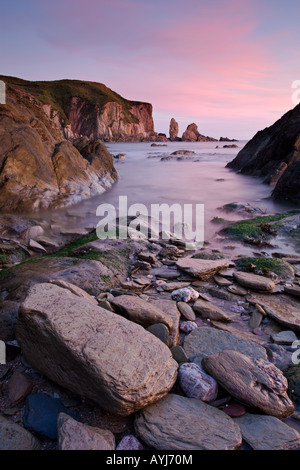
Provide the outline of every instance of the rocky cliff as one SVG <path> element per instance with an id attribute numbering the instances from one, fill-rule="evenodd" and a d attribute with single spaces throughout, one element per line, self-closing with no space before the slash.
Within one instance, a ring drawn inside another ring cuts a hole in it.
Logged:
<path id="1" fill-rule="evenodd" d="M 105 191 L 117 178 L 117 173 L 113 165 L 112 158 L 105 146 L 99 139 L 95 139 L 91 142 L 86 138 L 80 138 L 72 143 L 64 138 L 65 127 L 59 124 L 57 111 L 53 111 L 51 117 L 45 110 L 45 104 L 30 91 L 21 86 L 13 86 L 7 83 L 6 104 L 0 106 L 0 210 L 7 212 L 23 211 L 27 212 L 50 207 L 66 206 Z"/>
<path id="2" fill-rule="evenodd" d="M 100 139 L 106 141 L 154 141 L 158 135 L 154 132 L 154 127 L 151 104 L 134 101 L 128 101 L 102 84 L 98 83 L 73 80 L 65 80 L 46 82 L 31 82 L 12 77 L 0 77 L 3 81 L 14 90 L 28 94 L 40 102 L 49 119 L 61 130 L 65 139 L 72 139 L 85 136 L 91 139 Z"/>
<path id="3" fill-rule="evenodd" d="M 264 178 L 264 182 L 274 187 L 272 195 L 275 199 L 289 201 L 293 203 L 300 203 L 300 103 L 271 126 L 257 133 L 246 145 L 239 153 L 236 158 L 227 165 L 227 167 L 245 174 Z"/>

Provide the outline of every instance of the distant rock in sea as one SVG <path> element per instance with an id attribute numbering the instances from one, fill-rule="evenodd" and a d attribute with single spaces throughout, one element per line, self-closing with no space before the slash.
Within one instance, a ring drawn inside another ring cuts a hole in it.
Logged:
<path id="1" fill-rule="evenodd" d="M 183 134 L 182 137 L 182 141 L 189 142 L 212 142 L 217 141 L 217 139 L 200 134 L 198 130 L 198 126 L 194 123 L 188 125 L 186 130 Z"/>
<path id="2" fill-rule="evenodd" d="M 178 138 L 179 126 L 175 119 L 173 117 L 170 122 L 169 132 L 170 140 L 171 141 L 176 141 Z"/>

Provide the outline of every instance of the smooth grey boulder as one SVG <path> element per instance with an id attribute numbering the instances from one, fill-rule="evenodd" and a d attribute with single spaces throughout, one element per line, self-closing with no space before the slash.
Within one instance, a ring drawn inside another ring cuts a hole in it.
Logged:
<path id="1" fill-rule="evenodd" d="M 251 357 L 258 358 L 267 359 L 267 354 L 265 348 L 254 342 L 239 337 L 229 332 L 209 327 L 203 327 L 194 330 L 185 338 L 183 346 L 186 353 L 190 360 L 192 360 L 197 357 L 203 357 L 211 355 L 227 349 L 230 350 L 239 351 Z"/>
<path id="2" fill-rule="evenodd" d="M 20 309 L 17 327 L 17 339 L 28 362 L 35 368 L 55 382 L 79 395 L 91 399 L 101 407 L 114 414 L 127 415 L 163 397 L 172 387 L 176 379 L 177 371 L 177 363 L 173 360 L 170 350 L 160 340 L 140 326 L 118 315 L 96 306 L 64 289 L 52 284 L 37 284 L 30 289 L 27 297 Z"/>
<path id="3" fill-rule="evenodd" d="M 182 450 L 186 451 L 195 450 L 234 450 L 240 447 L 242 439 L 241 433 L 239 428 L 234 421 L 221 411 L 199 400 L 184 397 L 174 394 L 169 394 L 155 404 L 147 407 L 140 411 L 136 416 L 134 425 L 137 435 L 149 446 L 159 450 Z"/>

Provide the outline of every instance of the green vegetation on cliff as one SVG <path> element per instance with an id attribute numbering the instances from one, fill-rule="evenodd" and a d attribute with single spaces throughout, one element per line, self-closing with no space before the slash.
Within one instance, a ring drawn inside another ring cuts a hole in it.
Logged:
<path id="1" fill-rule="evenodd" d="M 0 80 L 13 87 L 31 94 L 38 99 L 41 103 L 50 105 L 54 110 L 58 111 L 61 120 L 65 125 L 68 124 L 68 113 L 70 109 L 71 100 L 74 96 L 86 101 L 86 114 L 88 114 L 93 106 L 101 107 L 110 102 L 118 102 L 122 107 L 125 118 L 129 123 L 137 123 L 138 119 L 130 113 L 130 108 L 134 105 L 142 104 L 140 102 L 127 100 L 110 89 L 103 84 L 94 82 L 75 80 L 39 81 L 31 81 L 23 80 L 19 78 L 0 75 Z"/>

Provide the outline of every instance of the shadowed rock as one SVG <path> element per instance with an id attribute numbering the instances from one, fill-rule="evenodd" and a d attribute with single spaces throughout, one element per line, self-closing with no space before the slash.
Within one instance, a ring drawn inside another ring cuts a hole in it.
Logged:
<path id="1" fill-rule="evenodd" d="M 281 371 L 275 367 L 272 363 L 261 359 L 254 359 L 246 356 L 236 351 L 225 350 L 204 358 L 202 362 L 204 369 L 226 390 L 234 397 L 246 404 L 259 409 L 265 413 L 281 419 L 290 416 L 294 411 L 294 406 L 287 394 L 288 384 L 287 379 L 283 376 Z"/>

